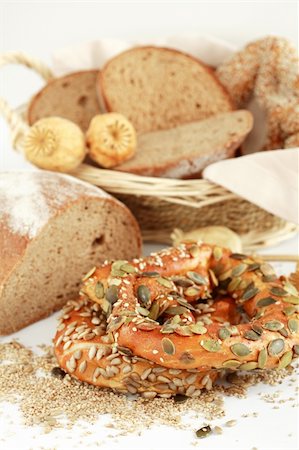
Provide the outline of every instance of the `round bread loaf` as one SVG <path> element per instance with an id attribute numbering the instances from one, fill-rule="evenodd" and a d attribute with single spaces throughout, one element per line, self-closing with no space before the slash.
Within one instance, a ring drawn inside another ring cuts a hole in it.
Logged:
<path id="1" fill-rule="evenodd" d="M 106 259 L 130 259 L 140 255 L 141 241 L 140 231 L 136 221 L 128 209 L 121 203 L 98 188 L 66 175 L 43 171 L 37 172 L 10 172 L 0 174 L 0 262 L 0 334 L 9 334 L 48 315 L 59 308 L 69 299 L 77 295 L 81 278 L 92 266 L 100 264 Z"/>

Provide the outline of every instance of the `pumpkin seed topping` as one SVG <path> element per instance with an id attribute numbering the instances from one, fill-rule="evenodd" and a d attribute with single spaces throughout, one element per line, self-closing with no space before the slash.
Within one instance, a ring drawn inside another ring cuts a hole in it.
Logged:
<path id="1" fill-rule="evenodd" d="M 224 340 L 231 336 L 231 333 L 228 328 L 223 327 L 219 329 L 218 334 L 220 339 L 223 340 Z"/>
<path id="2" fill-rule="evenodd" d="M 196 431 L 196 436 L 199 438 L 204 438 L 208 436 L 211 432 L 211 427 L 209 426 L 205 426 Z"/>
<path id="3" fill-rule="evenodd" d="M 113 285 L 106 290 L 105 297 L 108 301 L 110 304 L 114 304 L 118 299 L 118 291 L 117 286 Z"/>
<path id="4" fill-rule="evenodd" d="M 263 330 L 262 327 L 254 323 L 251 327 L 253 331 L 254 331 L 258 334 L 261 335 L 263 334 Z"/>
<path id="5" fill-rule="evenodd" d="M 288 294 L 283 288 L 274 286 L 272 288 L 271 286 L 270 292 L 271 294 L 276 296 L 283 297 L 287 296 Z"/>
<path id="6" fill-rule="evenodd" d="M 158 277 L 161 275 L 158 272 L 154 271 L 150 271 L 146 272 L 142 272 L 141 275 L 143 277 L 148 277 L 153 278 Z"/>
<path id="7" fill-rule="evenodd" d="M 279 338 L 271 341 L 268 346 L 268 354 L 271 356 L 275 356 L 282 352 L 284 349 L 285 345 L 284 340 Z"/>
<path id="8" fill-rule="evenodd" d="M 257 306 L 260 307 L 266 307 L 276 303 L 276 300 L 274 298 L 270 297 L 265 297 L 261 299 L 257 302 Z"/>
<path id="9" fill-rule="evenodd" d="M 167 338 L 163 338 L 161 342 L 163 350 L 166 354 L 170 355 L 174 355 L 176 350 L 175 347 L 175 346 L 171 340 Z"/>
<path id="10" fill-rule="evenodd" d="M 244 293 L 243 292 L 242 300 L 246 301 L 252 298 L 257 295 L 260 291 L 258 288 L 254 287 L 249 288 L 250 284 L 246 289 Z"/>
<path id="11" fill-rule="evenodd" d="M 102 299 L 104 296 L 104 287 L 102 282 L 98 281 L 95 286 L 95 294 L 98 299 Z"/>
<path id="12" fill-rule="evenodd" d="M 296 306 L 288 306 L 283 309 L 283 313 L 287 316 L 293 315 L 296 311 L 297 310 Z"/>
<path id="13" fill-rule="evenodd" d="M 163 277 L 159 277 L 158 279 L 157 277 L 157 282 L 164 287 L 169 288 L 171 288 L 173 285 L 171 281 Z"/>
<path id="14" fill-rule="evenodd" d="M 220 343 L 216 340 L 211 339 L 208 339 L 200 341 L 200 345 L 207 351 L 211 352 L 215 352 L 219 351 L 221 347 Z"/>
<path id="15" fill-rule="evenodd" d="M 260 335 L 254 331 L 253 330 L 249 330 L 245 332 L 244 333 L 244 337 L 249 340 L 255 341 L 260 339 Z"/>
<path id="16" fill-rule="evenodd" d="M 221 248 L 216 246 L 217 247 L 214 247 L 213 251 L 213 255 L 216 261 L 218 261 L 222 258 L 223 254 L 223 252 Z"/>
<path id="17" fill-rule="evenodd" d="M 184 292 L 186 296 L 193 297 L 199 295 L 200 291 L 198 288 L 194 287 L 190 287 L 188 288 L 184 291 Z"/>
<path id="18" fill-rule="evenodd" d="M 280 321 L 274 320 L 272 321 L 270 321 L 263 324 L 263 328 L 267 330 L 273 331 L 277 331 L 282 329 L 285 326 Z"/>
<path id="19" fill-rule="evenodd" d="M 172 307 L 168 307 L 165 311 L 165 313 L 173 316 L 178 315 L 180 315 L 188 311 L 188 309 L 186 307 L 182 306 L 170 306 Z"/>
<path id="20" fill-rule="evenodd" d="M 187 277 L 197 284 L 200 285 L 205 285 L 207 284 L 207 280 L 201 275 L 196 272 L 194 272 L 190 271 L 186 273 Z"/>
<path id="21" fill-rule="evenodd" d="M 262 349 L 259 353 L 258 360 L 258 366 L 260 369 L 264 369 L 266 365 L 268 358 L 267 352 L 266 349 Z"/>
<path id="22" fill-rule="evenodd" d="M 141 304 L 146 305 L 149 303 L 151 294 L 149 289 L 147 286 L 143 285 L 139 285 L 137 289 L 137 297 Z"/>
<path id="23" fill-rule="evenodd" d="M 189 251 L 192 257 L 196 258 L 200 254 L 200 250 L 198 246 L 194 244 L 195 245 L 192 245 L 189 249 Z"/>
<path id="24" fill-rule="evenodd" d="M 299 297 L 291 296 L 287 296 L 289 297 L 282 297 L 281 300 L 287 303 L 293 304 L 295 305 L 299 305 Z"/>
<path id="25" fill-rule="evenodd" d="M 228 285 L 227 290 L 228 292 L 232 292 L 236 290 L 237 290 L 238 287 L 241 281 L 241 278 L 239 277 L 235 277 L 237 278 L 232 279 Z"/>
<path id="26" fill-rule="evenodd" d="M 298 296 L 299 294 L 295 286 L 288 281 L 286 281 L 284 285 L 284 289 L 290 294 L 293 296 Z"/>
<path id="27" fill-rule="evenodd" d="M 292 352 L 291 350 L 283 354 L 279 362 L 278 369 L 283 369 L 289 365 L 292 361 Z"/>
<path id="28" fill-rule="evenodd" d="M 237 356 L 242 357 L 249 355 L 251 352 L 250 348 L 248 347 L 244 344 L 241 343 L 232 344 L 230 348 L 232 352 L 233 353 Z"/>
<path id="29" fill-rule="evenodd" d="M 296 319 L 294 318 L 292 318 L 288 320 L 288 327 L 291 333 L 298 333 L 299 329 L 299 321 Z"/>
<path id="30" fill-rule="evenodd" d="M 126 272 L 121 269 L 121 265 L 122 266 L 127 264 L 127 261 L 123 260 L 118 260 L 113 263 L 112 262 L 111 269 L 111 275 L 116 277 L 118 276 L 122 277 L 126 275 Z"/>
<path id="31" fill-rule="evenodd" d="M 260 264 L 255 262 L 256 263 L 249 264 L 248 267 L 247 271 L 250 272 L 250 271 L 254 271 L 260 268 Z"/>
<path id="32" fill-rule="evenodd" d="M 242 260 L 247 258 L 247 256 L 243 254 L 239 253 L 233 253 L 229 256 L 232 258 L 236 260 Z"/>
<path id="33" fill-rule="evenodd" d="M 148 310 L 145 308 L 139 306 L 135 309 L 137 309 L 138 313 L 142 315 L 143 316 L 147 317 L 150 313 L 149 310 Z"/>
<path id="34" fill-rule="evenodd" d="M 285 337 L 285 338 L 288 337 L 289 334 L 286 328 L 284 327 L 278 331 L 281 335 Z"/>
<path id="35" fill-rule="evenodd" d="M 190 327 L 191 331 L 195 334 L 197 334 L 201 335 L 206 333 L 207 332 L 207 328 L 206 328 L 202 325 L 198 323 L 190 325 Z"/>
<path id="36" fill-rule="evenodd" d="M 266 276 L 271 276 L 271 277 L 276 274 L 275 273 L 274 270 L 271 265 L 267 263 L 264 263 L 260 265 L 260 269 L 263 275 Z"/>
<path id="37" fill-rule="evenodd" d="M 193 286 L 193 282 L 192 281 L 187 279 L 188 278 L 177 278 L 172 280 L 175 284 L 176 285 L 185 288 L 192 286 Z"/>
<path id="38" fill-rule="evenodd" d="M 235 369 L 239 367 L 240 365 L 240 361 L 236 360 L 235 360 L 231 359 L 233 360 L 228 360 L 223 362 L 222 365 L 225 368 L 230 368 Z"/>
<path id="39" fill-rule="evenodd" d="M 176 333 L 182 336 L 192 336 L 193 334 L 191 330 L 190 326 L 179 326 L 175 328 L 175 333 Z"/>
<path id="40" fill-rule="evenodd" d="M 125 272 L 130 274 L 132 273 L 136 273 L 137 271 L 135 267 L 130 264 L 126 263 L 126 264 L 121 265 L 120 269 Z"/>
<path id="41" fill-rule="evenodd" d="M 247 264 L 242 263 L 237 266 L 235 266 L 232 270 L 232 275 L 233 277 L 237 277 L 244 273 L 247 270 L 248 266 Z"/>
<path id="42" fill-rule="evenodd" d="M 239 370 L 249 371 L 252 370 L 256 369 L 258 367 L 258 363 L 255 361 L 249 361 L 251 362 L 244 363 L 239 366 Z"/>
<path id="43" fill-rule="evenodd" d="M 158 302 L 154 302 L 151 307 L 149 316 L 147 317 L 153 320 L 156 320 L 158 318 L 160 310 Z"/>

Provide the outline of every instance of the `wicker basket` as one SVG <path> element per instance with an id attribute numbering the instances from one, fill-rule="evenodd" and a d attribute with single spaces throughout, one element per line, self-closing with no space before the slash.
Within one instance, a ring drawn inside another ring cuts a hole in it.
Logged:
<path id="1" fill-rule="evenodd" d="M 139 223 L 145 240 L 168 243 L 170 239 L 170 234 L 174 228 L 180 228 L 185 231 L 208 225 L 224 225 L 242 235 L 246 249 L 255 249 L 263 246 L 272 245 L 291 236 L 298 229 L 295 225 L 275 216 L 221 187 L 206 180 L 182 180 L 146 177 L 96 168 L 87 164 L 82 164 L 72 175 L 98 186 L 111 193 L 127 205 L 132 211 Z M 28 128 L 26 121 L 26 106 L 15 111 L 11 110 L 4 99 L 0 99 L 0 110 L 6 119 L 10 127 L 12 136 L 12 142 L 15 149 L 22 152 L 22 143 L 24 135 Z M 0 56 L 0 66 L 11 64 L 20 64 L 34 70 L 47 82 L 54 76 L 50 69 L 40 62 L 21 53 L 10 53 Z"/>

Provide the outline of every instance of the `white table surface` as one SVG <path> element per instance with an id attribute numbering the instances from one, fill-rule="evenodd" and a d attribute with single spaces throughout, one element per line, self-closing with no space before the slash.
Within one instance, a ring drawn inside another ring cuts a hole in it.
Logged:
<path id="1" fill-rule="evenodd" d="M 269 34 L 283 35 L 298 44 L 298 3 L 294 1 L 276 2 L 220 2 L 123 2 L 56 2 L 0 1 L 0 53 L 14 50 L 23 51 L 50 63 L 51 52 L 60 47 L 104 37 L 126 38 L 135 39 L 139 37 L 164 36 L 185 32 L 192 33 L 206 33 L 240 45 L 250 40 Z M 291 407 L 294 402 L 287 402 L 279 409 L 274 409 L 272 405 L 261 400 L 258 394 L 280 391 L 282 399 L 294 396 L 294 386 L 290 387 L 287 379 L 281 385 L 274 387 L 262 385 L 251 388 L 247 399 L 225 398 L 227 416 L 212 423 L 222 425 L 230 419 L 237 419 L 237 426 L 225 429 L 223 435 L 210 437 L 204 440 L 196 440 L 193 430 L 200 428 L 205 421 L 200 417 L 194 422 L 190 422 L 189 430 L 183 431 L 158 426 L 141 434 L 112 438 L 107 437 L 112 430 L 103 426 L 105 419 L 101 417 L 96 425 L 88 426 L 92 434 L 84 438 L 86 445 L 79 445 L 80 428 L 58 430 L 49 434 L 42 434 L 38 427 L 27 428 L 22 425 L 20 416 L 15 406 L 5 404 L 5 414 L 0 415 L 0 437 L 5 437 L 5 444 L 1 443 L 1 450 L 100 448 L 110 450 L 117 449 L 150 450 L 163 448 L 167 450 L 200 448 L 205 449 L 251 450 L 255 447 L 259 450 L 294 450 L 299 448 L 298 424 L 298 408 Z M 0 71 L 0 96 L 5 96 L 14 107 L 21 104 L 42 85 L 41 81 L 23 68 L 9 67 Z M 30 346 L 43 343 L 49 344 L 53 335 L 55 315 L 6 338 L 0 338 L 0 343 L 15 338 Z M 21 156 L 12 151 L 8 130 L 4 122 L 0 117 L 0 170 L 9 170 L 30 167 Z M 299 241 L 297 236 L 273 248 L 264 250 L 264 253 L 281 254 L 297 254 Z M 293 264 L 276 264 L 279 273 L 288 273 L 295 268 Z M 258 418 L 241 418 L 242 413 L 258 411 Z M 160 246 L 145 246 L 145 254 Z"/>

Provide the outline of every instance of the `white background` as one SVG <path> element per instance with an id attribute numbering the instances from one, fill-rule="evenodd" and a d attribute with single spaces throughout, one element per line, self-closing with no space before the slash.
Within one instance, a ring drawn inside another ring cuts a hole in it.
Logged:
<path id="1" fill-rule="evenodd" d="M 52 52 L 59 48 L 99 38 L 120 38 L 139 39 L 185 33 L 210 34 L 240 46 L 250 40 L 270 34 L 280 35 L 289 38 L 298 46 L 298 9 L 297 2 L 151 2 L 43 2 L 4 2 L 0 0 L 0 53 L 10 51 L 23 51 L 50 64 Z M 100 425 L 93 427 L 88 448 L 95 448 L 95 441 L 101 442 L 101 449 L 158 449 L 162 448 L 174 450 L 179 448 L 222 449 L 249 450 L 256 446 L 260 450 L 294 450 L 298 448 L 298 412 L 287 403 L 278 410 L 273 410 L 271 405 L 261 402 L 256 393 L 262 391 L 273 392 L 280 389 L 283 398 L 294 396 L 286 381 L 278 388 L 261 387 L 252 389 L 247 400 L 226 399 L 227 417 L 218 424 L 230 419 L 238 419 L 243 412 L 259 411 L 259 418 L 238 420 L 238 425 L 233 428 L 227 428 L 222 436 L 214 436 L 193 446 L 189 443 L 195 440 L 191 430 L 203 426 L 199 417 L 197 424 L 190 424 L 190 432 L 156 429 L 151 432 L 145 432 L 139 437 L 134 435 L 115 442 L 105 438 L 106 430 Z M 50 435 L 40 436 L 38 428 L 27 430 L 18 426 L 17 421 L 10 425 L 3 415 L 0 420 L 0 434 L 7 436 L 3 450 L 10 448 L 21 450 L 47 448 L 79 448 L 76 430 L 58 433 L 55 442 Z M 14 66 L 0 69 L 0 96 L 4 96 L 14 106 L 24 103 L 43 83 L 26 69 Z M 26 167 L 24 160 L 12 151 L 6 125 L 0 117 L 0 170 Z M 40 341 L 49 344 L 53 327 L 53 317 L 22 331 L 18 336 L 29 344 Z M 296 253 L 299 240 L 294 239 L 270 250 L 273 253 Z M 280 269 L 287 272 L 294 267 L 287 266 Z M 15 410 L 7 408 L 7 414 L 15 414 Z"/>

